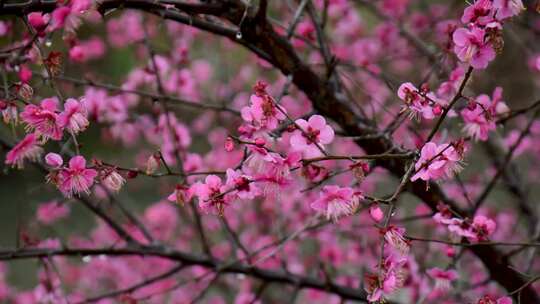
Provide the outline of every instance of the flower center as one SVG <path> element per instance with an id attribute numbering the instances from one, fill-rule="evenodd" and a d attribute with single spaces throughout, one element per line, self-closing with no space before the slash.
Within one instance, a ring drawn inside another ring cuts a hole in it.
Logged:
<path id="1" fill-rule="evenodd" d="M 308 127 L 308 129 L 307 131 L 303 133 L 303 135 L 307 140 L 309 144 L 311 144 L 317 142 L 318 137 L 320 133 L 320 130 L 313 129 L 312 127 Z"/>

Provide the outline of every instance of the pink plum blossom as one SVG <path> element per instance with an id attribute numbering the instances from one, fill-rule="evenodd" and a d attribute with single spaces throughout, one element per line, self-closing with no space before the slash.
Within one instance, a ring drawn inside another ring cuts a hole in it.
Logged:
<path id="1" fill-rule="evenodd" d="M 74 134 L 78 134 L 79 132 L 83 131 L 88 127 L 89 123 L 87 117 L 87 112 L 84 103 L 76 100 L 77 99 L 69 98 L 64 105 L 64 110 L 58 117 L 58 124 L 63 128 Z"/>
<path id="2" fill-rule="evenodd" d="M 420 179 L 427 181 L 440 179 L 453 173 L 461 168 L 459 163 L 462 158 L 460 151 L 453 146 L 453 144 L 444 144 L 438 145 L 432 142 L 427 142 L 422 148 L 420 158 L 415 165 L 416 172 L 411 179 L 413 181 Z"/>
<path id="3" fill-rule="evenodd" d="M 469 63 L 474 69 L 485 69 L 490 61 L 494 59 L 496 55 L 494 48 L 489 41 L 487 41 L 486 33 L 484 29 L 477 27 L 472 27 L 471 29 L 459 28 L 453 33 L 453 40 L 455 44 L 454 51 L 459 59 L 463 62 Z"/>
<path id="4" fill-rule="evenodd" d="M 227 191 L 226 187 L 218 176 L 214 175 L 208 175 L 205 179 L 205 183 L 201 183 L 195 184 L 193 189 L 195 194 L 199 200 L 199 207 L 205 212 L 217 211 L 218 214 L 223 214 L 225 206 L 229 204 L 230 197 L 224 193 Z"/>
<path id="5" fill-rule="evenodd" d="M 404 101 L 405 104 L 403 109 L 409 111 L 411 117 L 422 117 L 429 120 L 435 118 L 436 116 L 441 114 L 441 106 L 437 102 L 437 97 L 431 92 L 421 91 L 415 87 L 412 83 L 408 82 L 402 84 L 399 88 L 397 93 L 399 98 Z"/>
<path id="6" fill-rule="evenodd" d="M 321 154 L 319 148 L 324 149 L 324 145 L 330 144 L 334 138 L 334 131 L 331 126 L 327 124 L 325 118 L 319 115 L 312 115 L 308 121 L 301 119 L 296 120 L 295 123 L 301 130 L 295 130 L 290 139 L 291 146 L 294 150 L 303 152 L 305 157 L 315 157 Z"/>
<path id="7" fill-rule="evenodd" d="M 67 217 L 69 214 L 69 209 L 66 204 L 61 203 L 54 201 L 45 203 L 39 205 L 37 210 L 36 217 L 39 222 L 46 225 L 50 225 L 60 219 Z"/>
<path id="8" fill-rule="evenodd" d="M 238 170 L 227 169 L 226 174 L 226 184 L 229 189 L 234 189 L 231 194 L 237 196 L 241 199 L 252 199 L 259 195 L 260 191 L 252 177 L 244 174 Z"/>
<path id="9" fill-rule="evenodd" d="M 488 139 L 488 133 L 496 128 L 495 121 L 497 115 L 506 114 L 509 110 L 504 101 L 502 101 L 502 89 L 498 86 L 494 91 L 492 100 L 489 96 L 484 94 L 480 95 L 463 110 L 461 114 L 465 122 L 464 130 L 467 134 L 475 139 L 485 141 Z"/>
<path id="10" fill-rule="evenodd" d="M 435 288 L 439 290 L 445 291 L 449 290 L 451 282 L 456 280 L 458 277 L 457 271 L 453 270 L 444 270 L 436 267 L 427 270 L 427 274 L 435 280 Z"/>
<path id="11" fill-rule="evenodd" d="M 465 24 L 471 23 L 475 23 L 481 25 L 485 25 L 493 20 L 493 12 L 494 14 L 493 5 L 493 0 L 475 0 L 473 4 L 465 8 L 464 13 L 461 19 L 461 21 Z"/>
<path id="12" fill-rule="evenodd" d="M 335 223 L 341 217 L 351 215 L 355 213 L 359 204 L 359 200 L 363 197 L 350 188 L 344 188 L 337 186 L 331 185 L 329 186 L 324 186 L 319 198 L 310 205 L 313 209 L 326 216 L 327 219 L 332 219 Z"/>
<path id="13" fill-rule="evenodd" d="M 82 156 L 78 155 L 71 158 L 69 162 L 69 166 L 67 168 L 63 168 L 60 172 L 58 188 L 59 188 L 65 196 L 70 197 L 76 194 L 84 193 L 88 194 L 96 176 L 97 176 L 97 171 L 93 169 L 86 168 L 86 159 Z"/>
<path id="14" fill-rule="evenodd" d="M 526 9 L 521 0 L 493 0 L 493 7 L 497 10 L 496 17 L 497 19 L 501 20 L 509 18 L 518 15 Z"/>
<path id="15" fill-rule="evenodd" d="M 46 139 L 50 138 L 54 140 L 60 140 L 62 137 L 62 128 L 58 122 L 58 99 L 54 97 L 42 100 L 39 106 L 32 104 L 26 105 L 21 115 L 22 120 L 26 123 L 29 130 L 35 130 L 36 133 Z"/>
<path id="16" fill-rule="evenodd" d="M 39 145 L 37 141 L 37 137 L 34 133 L 30 133 L 25 136 L 25 138 L 15 145 L 6 155 L 5 164 L 15 166 L 22 170 L 25 160 L 36 161 L 38 160 L 44 149 Z"/>
<path id="17" fill-rule="evenodd" d="M 243 107 L 241 111 L 242 118 L 247 122 L 254 124 L 256 127 L 265 128 L 269 130 L 272 130 L 278 127 L 278 123 L 286 118 L 284 109 L 279 105 L 276 102 L 266 91 L 266 83 L 259 82 L 255 87 L 255 94 L 250 96 L 250 106 Z"/>

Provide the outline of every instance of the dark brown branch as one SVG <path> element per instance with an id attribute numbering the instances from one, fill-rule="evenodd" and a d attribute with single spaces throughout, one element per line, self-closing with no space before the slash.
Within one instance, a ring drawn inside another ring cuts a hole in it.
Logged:
<path id="1" fill-rule="evenodd" d="M 181 264 L 161 274 L 152 277 L 142 281 L 129 287 L 123 289 L 117 290 L 97 296 L 89 298 L 75 304 L 92 303 L 97 302 L 103 299 L 117 297 L 122 295 L 131 293 L 137 290 L 154 283 L 165 279 L 177 273 L 185 267 L 185 266 Z"/>
<path id="2" fill-rule="evenodd" d="M 58 256 L 71 256 L 75 257 L 105 255 L 110 256 L 155 256 L 164 258 L 182 263 L 184 266 L 197 265 L 216 270 L 221 273 L 238 273 L 243 274 L 257 278 L 269 283 L 276 283 L 297 286 L 300 288 L 309 288 L 324 291 L 335 294 L 346 299 L 366 301 L 366 295 L 363 290 L 347 287 L 315 278 L 297 275 L 281 271 L 273 271 L 250 266 L 242 263 L 226 264 L 219 260 L 197 255 L 188 254 L 168 248 L 152 247 L 142 247 L 140 248 L 104 249 L 36 249 L 4 250 L 0 251 L 0 260 L 32 259 L 36 258 Z"/>

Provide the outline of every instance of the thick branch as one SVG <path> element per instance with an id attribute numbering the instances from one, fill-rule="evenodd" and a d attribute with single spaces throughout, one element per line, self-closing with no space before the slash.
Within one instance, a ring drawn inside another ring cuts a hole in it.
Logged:
<path id="1" fill-rule="evenodd" d="M 111 256 L 154 256 L 180 262 L 184 266 L 197 265 L 216 270 L 221 273 L 238 273 L 248 275 L 262 280 L 268 283 L 278 283 L 296 286 L 300 288 L 308 288 L 320 290 L 336 294 L 345 299 L 366 301 L 366 296 L 365 291 L 361 290 L 339 285 L 320 279 L 297 275 L 281 271 L 272 271 L 254 267 L 241 263 L 228 264 L 219 260 L 206 257 L 199 255 L 193 255 L 177 251 L 170 250 L 169 248 L 149 247 L 140 247 L 142 248 L 104 249 L 34 249 L 6 250 L 0 251 L 0 260 L 28 259 L 57 256 L 72 256 L 76 257 L 104 255 Z"/>

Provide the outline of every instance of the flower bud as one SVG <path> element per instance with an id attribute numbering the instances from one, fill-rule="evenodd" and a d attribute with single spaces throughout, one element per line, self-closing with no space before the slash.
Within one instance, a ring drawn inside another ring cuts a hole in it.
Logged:
<path id="1" fill-rule="evenodd" d="M 32 72 L 27 66 L 23 65 L 19 71 L 18 74 L 18 76 L 21 82 L 26 83 L 27 83 L 31 80 L 32 76 Z"/>
<path id="2" fill-rule="evenodd" d="M 45 161 L 47 165 L 53 168 L 58 168 L 62 166 L 63 164 L 63 160 L 61 156 L 59 154 L 50 152 L 52 153 L 48 153 L 45 157 Z"/>
<path id="3" fill-rule="evenodd" d="M 25 83 L 24 83 L 18 86 L 18 93 L 21 98 L 26 101 L 30 101 L 32 98 L 34 93 L 33 88 L 29 85 Z"/>
<path id="4" fill-rule="evenodd" d="M 155 154 L 152 154 L 148 159 L 146 165 L 146 174 L 149 175 L 150 175 L 156 172 L 159 167 L 159 156 Z"/>
<path id="5" fill-rule="evenodd" d="M 189 193 L 189 188 L 183 185 L 178 184 L 175 189 L 175 190 L 168 198 L 169 201 L 174 202 L 180 206 L 182 206 L 191 199 L 191 197 Z"/>
<path id="6" fill-rule="evenodd" d="M 107 188 L 112 191 L 117 192 L 119 191 L 125 182 L 125 179 L 114 169 L 109 172 L 108 173 L 102 181 L 102 184 Z"/>
<path id="7" fill-rule="evenodd" d="M 376 222 L 380 222 L 383 219 L 384 215 L 383 211 L 381 209 L 378 205 L 379 204 L 372 204 L 369 209 L 369 213 L 371 218 Z"/>
<path id="8" fill-rule="evenodd" d="M 264 147 L 266 143 L 266 142 L 264 138 L 259 137 L 255 139 L 255 144 L 260 147 Z"/>
<path id="9" fill-rule="evenodd" d="M 447 256 L 447 257 L 452 258 L 454 257 L 456 253 L 454 248 L 451 246 L 447 246 L 445 252 Z"/>
<path id="10" fill-rule="evenodd" d="M 358 161 L 350 166 L 351 169 L 354 176 L 360 184 L 363 180 L 364 180 L 366 175 L 369 171 L 370 170 L 369 165 L 367 162 L 362 161 Z"/>

